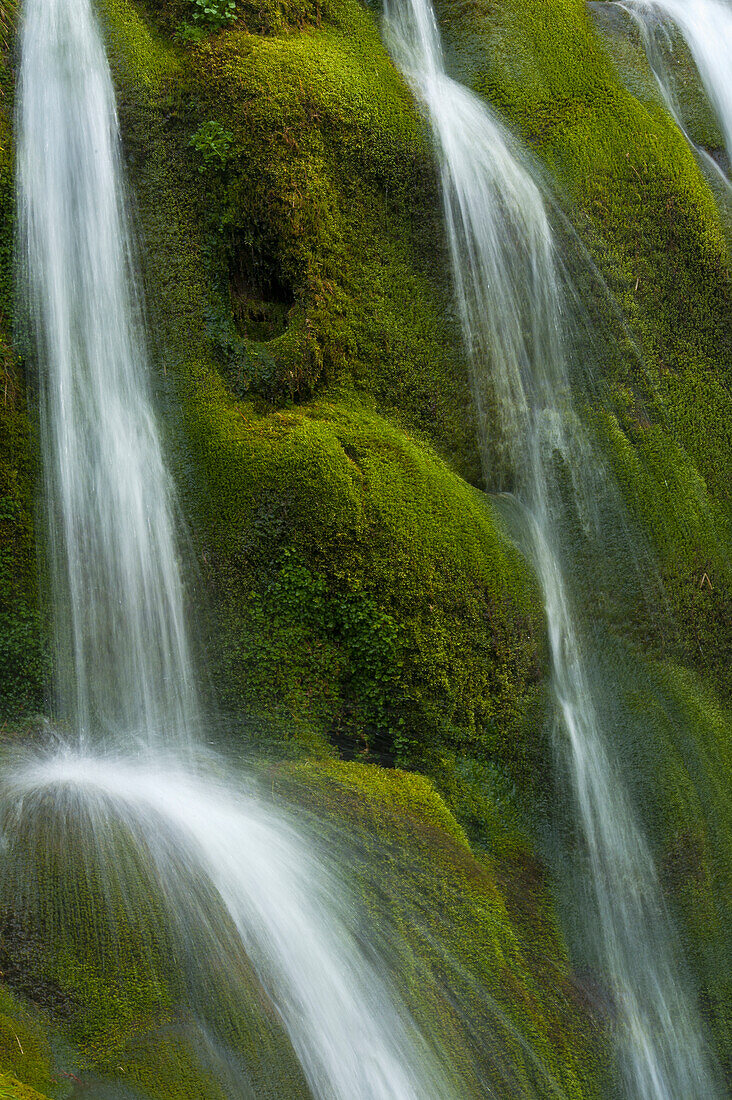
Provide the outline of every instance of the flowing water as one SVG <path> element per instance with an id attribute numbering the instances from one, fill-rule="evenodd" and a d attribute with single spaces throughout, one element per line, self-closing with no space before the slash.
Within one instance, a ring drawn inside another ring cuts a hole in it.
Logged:
<path id="1" fill-rule="evenodd" d="M 196 736 L 201 720 L 189 643 L 174 518 L 175 504 L 154 415 L 124 196 L 114 95 L 105 54 L 89 0 L 25 0 L 18 122 L 18 208 L 23 260 L 39 370 L 56 638 L 57 709 L 72 746 L 17 762 L 2 775 L 2 810 L 7 856 L 21 897 L 43 888 L 45 871 L 81 838 L 82 859 L 107 905 L 136 891 L 129 863 L 152 877 L 190 952 L 212 957 L 237 980 L 232 943 L 249 962 L 314 1096 L 326 1100 L 444 1100 L 459 1093 L 392 987 L 372 941 L 355 929 L 347 891 L 288 820 L 265 803 L 251 782 L 221 778 L 221 767 L 197 764 Z M 392 15 L 394 47 L 429 110 L 440 155 L 457 297 L 473 366 L 473 383 L 487 483 L 512 490 L 524 508 L 527 546 L 545 593 L 563 752 L 573 782 L 593 886 L 604 964 L 613 993 L 624 1070 L 632 1096 L 691 1100 L 715 1095 L 698 1023 L 675 969 L 672 939 L 648 849 L 614 773 L 577 622 L 561 533 L 568 480 L 571 506 L 586 537 L 601 540 L 602 498 L 612 491 L 572 405 L 553 239 L 540 195 L 509 136 L 481 102 L 445 76 L 439 35 L 427 0 L 415 0 Z M 234 1067 L 228 1094 L 252 1096 L 253 1091 Z"/>
<path id="2" fill-rule="evenodd" d="M 574 529 L 602 562 L 606 514 L 618 511 L 617 493 L 573 407 L 571 377 L 565 339 L 566 301 L 544 202 L 515 142 L 484 103 L 446 75 L 438 27 L 429 0 L 389 0 L 386 12 L 388 38 L 396 58 L 428 113 L 439 157 L 456 296 L 470 358 L 486 484 L 495 490 L 511 488 L 523 511 L 525 548 L 544 590 L 556 702 L 558 755 L 571 779 L 594 899 L 587 926 L 595 925 L 600 965 L 612 993 L 619 1057 L 624 1077 L 623 1094 L 642 1100 L 702 1100 L 717 1094 L 693 998 L 687 997 L 677 964 L 674 937 L 649 849 L 612 758 L 612 730 L 604 727 L 600 692 L 590 660 L 573 580 L 581 568 L 566 532 Z"/>
<path id="3" fill-rule="evenodd" d="M 667 60 L 673 54 L 673 40 L 669 30 L 669 23 L 674 24 L 684 38 L 695 63 L 709 100 L 716 114 L 728 158 L 732 159 L 732 4 L 728 0 L 622 0 L 613 1 L 637 22 L 650 64 L 667 107 L 679 126 L 693 145 L 683 123 L 683 112 L 678 101 Z M 695 145 L 700 154 L 709 162 L 711 157 Z M 719 167 L 712 161 L 718 172 Z"/>
<path id="4" fill-rule="evenodd" d="M 15 807 L 6 823 L 23 846 L 28 840 L 27 820 L 49 813 L 43 801 L 53 794 L 52 820 L 56 826 L 65 819 L 88 821 L 84 843 L 92 867 L 119 865 L 120 849 L 114 838 L 122 825 L 136 852 L 142 852 L 153 888 L 180 924 L 180 940 L 190 954 L 208 959 L 220 956 L 217 966 L 236 970 L 236 946 L 211 901 L 211 893 L 227 915 L 264 991 L 288 1035 L 314 1097 L 341 1100 L 419 1100 L 453 1096 L 427 1045 L 357 940 L 344 886 L 321 866 L 312 849 L 291 824 L 260 799 L 251 785 L 235 785 L 208 770 L 194 770 L 172 757 L 153 759 L 63 753 L 20 766 L 6 781 L 6 799 Z M 134 878 L 123 875 L 122 892 L 135 888 Z M 32 889 L 18 876 L 20 893 Z M 247 1094 L 240 1083 L 231 1099 Z"/>
<path id="5" fill-rule="evenodd" d="M 73 848 L 72 838 L 82 829 L 81 861 L 108 890 L 101 903 L 109 910 L 131 892 L 142 864 L 154 873 L 161 900 L 183 925 L 189 952 L 221 953 L 223 972 L 232 928 L 281 1019 L 313 1095 L 324 1100 L 420 1100 L 451 1095 L 415 1027 L 389 987 L 374 951 L 356 940 L 345 919 L 347 890 L 323 871 L 296 831 L 264 806 L 251 785 L 194 766 L 199 709 L 189 647 L 174 521 L 174 498 L 152 409 L 145 345 L 134 286 L 114 94 L 104 48 L 89 0 L 25 0 L 18 119 L 18 212 L 25 274 L 41 384 L 43 440 L 52 560 L 52 592 L 57 625 L 58 709 L 73 747 L 8 768 L 1 782 L 7 851 L 15 851 L 29 881 L 43 882 L 42 866 Z M 129 879 L 119 881 L 124 863 L 106 841 L 123 831 L 137 853 Z M 213 920 L 212 905 L 229 914 L 224 923 Z M 230 1095 L 250 1095 L 239 1080 Z M 42 823 L 49 815 L 54 827 L 44 834 Z M 16 840 L 35 834 L 38 845 Z"/>
<path id="6" fill-rule="evenodd" d="M 38 356 L 56 636 L 59 708 L 80 734 L 185 740 L 197 718 L 194 679 L 185 627 L 183 595 L 172 516 L 172 493 L 151 408 L 145 349 L 131 274 L 130 237 L 121 182 L 115 100 L 105 53 L 86 0 L 28 0 L 22 32 L 18 159 L 19 227 Z"/>

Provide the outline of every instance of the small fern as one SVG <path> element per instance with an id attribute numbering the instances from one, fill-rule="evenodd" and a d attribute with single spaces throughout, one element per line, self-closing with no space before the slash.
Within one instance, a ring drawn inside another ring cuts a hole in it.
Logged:
<path id="1" fill-rule="evenodd" d="M 213 29 L 220 29 L 232 23 L 236 18 L 236 0 L 191 0 L 194 8 L 193 17 L 194 22 L 204 24 Z"/>

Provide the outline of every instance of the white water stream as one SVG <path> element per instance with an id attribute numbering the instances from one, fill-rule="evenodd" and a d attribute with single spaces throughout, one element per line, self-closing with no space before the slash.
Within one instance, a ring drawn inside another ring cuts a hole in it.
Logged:
<path id="1" fill-rule="evenodd" d="M 428 113 L 440 161 L 445 212 L 456 295 L 470 357 L 486 483 L 494 490 L 511 487 L 525 512 L 526 550 L 544 590 L 557 714 L 558 753 L 570 775 L 595 904 L 585 918 L 596 939 L 605 982 L 611 987 L 624 1095 L 641 1100 L 708 1100 L 717 1094 L 698 1014 L 678 971 L 674 937 L 649 849 L 611 756 L 612 730 L 605 727 L 571 591 L 572 562 L 563 534 L 569 521 L 601 555 L 603 544 L 603 501 L 615 508 L 617 494 L 573 408 L 564 333 L 566 301 L 556 267 L 552 233 L 542 197 L 513 139 L 484 103 L 446 75 L 439 30 L 429 0 L 387 0 L 387 36 L 396 59 Z"/>
<path id="2" fill-rule="evenodd" d="M 676 26 L 686 42 L 697 68 L 709 100 L 716 114 L 728 157 L 732 160 L 732 2 L 728 0 L 613 0 L 616 5 L 628 13 L 638 25 L 649 62 L 667 107 L 679 126 L 693 145 L 682 120 L 682 113 L 667 66 L 666 57 L 673 53 L 673 41 L 669 32 L 669 23 Z M 696 147 L 698 152 L 720 172 L 719 167 L 706 152 Z"/>
<path id="3" fill-rule="evenodd" d="M 115 99 L 106 58 L 87 0 L 29 0 L 24 9 L 18 119 L 18 222 L 38 358 L 55 619 L 59 708 L 81 735 L 185 741 L 197 719 L 196 696 L 184 618 L 184 602 L 172 516 L 172 492 L 150 403 L 148 368 L 131 273 L 130 241 L 120 169 Z"/>
<path id="4" fill-rule="evenodd" d="M 419 1034 L 373 958 L 347 927 L 348 890 L 326 873 L 292 826 L 265 807 L 250 783 L 223 780 L 192 765 L 199 710 L 186 628 L 183 592 L 174 527 L 174 500 L 152 408 L 145 349 L 134 285 L 114 95 L 107 59 L 89 0 L 25 0 L 18 119 L 18 218 L 42 392 L 43 441 L 57 628 L 58 706 L 75 747 L 48 758 L 17 764 L 2 775 L 2 818 L 16 837 L 32 833 L 33 815 L 55 799 L 55 831 L 89 826 L 88 863 L 99 859 L 98 839 L 119 825 L 137 842 L 141 860 L 152 859 L 168 905 L 188 931 L 192 949 L 214 935 L 206 910 L 181 882 L 180 865 L 222 903 L 289 1036 L 314 1097 L 324 1100 L 422 1100 L 452 1096 Z M 20 852 L 26 866 L 33 853 Z"/>

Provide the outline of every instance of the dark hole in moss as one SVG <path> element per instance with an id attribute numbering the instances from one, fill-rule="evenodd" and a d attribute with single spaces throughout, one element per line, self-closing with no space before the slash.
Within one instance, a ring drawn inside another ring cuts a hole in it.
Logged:
<path id="1" fill-rule="evenodd" d="M 237 330 L 240 335 L 257 342 L 267 342 L 283 334 L 287 328 L 290 311 L 296 302 L 292 289 L 273 265 L 261 265 L 255 273 L 252 268 L 245 250 L 235 249 L 229 265 L 229 279 L 233 317 Z"/>

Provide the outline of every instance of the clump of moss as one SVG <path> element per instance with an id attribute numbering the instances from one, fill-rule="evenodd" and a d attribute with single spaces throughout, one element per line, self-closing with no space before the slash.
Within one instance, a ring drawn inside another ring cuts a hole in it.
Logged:
<path id="1" fill-rule="evenodd" d="M 249 705 L 308 705 L 314 718 L 330 694 L 324 731 L 339 743 L 352 741 L 362 752 L 381 751 L 407 765 L 426 765 L 447 743 L 491 754 L 528 780 L 543 752 L 537 730 L 525 730 L 526 703 L 541 675 L 537 657 L 542 625 L 534 617 L 538 599 L 525 567 L 498 530 L 483 498 L 453 475 L 429 450 L 354 402 L 323 401 L 263 419 L 237 405 L 201 402 L 189 430 L 207 463 L 207 480 L 226 487 L 226 496 L 218 494 L 199 529 L 210 532 L 206 555 L 211 567 L 228 566 L 228 648 L 224 653 L 225 682 L 247 693 Z M 240 531 L 236 564 L 228 550 L 233 531 Z"/>

